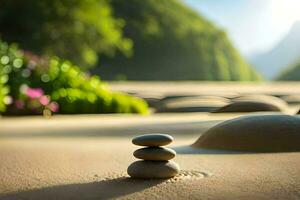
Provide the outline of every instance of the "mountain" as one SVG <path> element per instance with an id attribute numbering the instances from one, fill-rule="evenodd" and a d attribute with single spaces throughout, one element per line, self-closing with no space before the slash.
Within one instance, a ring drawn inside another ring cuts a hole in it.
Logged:
<path id="1" fill-rule="evenodd" d="M 287 66 L 294 62 L 300 58 L 300 21 L 294 24 L 289 32 L 273 49 L 268 52 L 255 56 L 251 60 L 251 62 L 260 73 L 265 77 L 269 79 L 273 79 L 281 71 Z"/>
<path id="2" fill-rule="evenodd" d="M 289 66 L 281 72 L 279 74 L 276 78 L 276 80 L 285 81 L 300 81 L 300 61 L 299 61 L 295 63 L 294 64 Z"/>
<path id="3" fill-rule="evenodd" d="M 248 81 L 259 80 L 260 76 L 249 66 L 232 45 L 224 31 L 216 27 L 210 22 L 193 10 L 185 5 L 180 0 L 128 0 L 124 1 L 118 0 L 111 0 L 112 7 L 117 18 L 123 19 L 125 23 L 124 34 L 126 38 L 130 38 L 133 42 L 134 46 L 134 53 L 129 57 L 119 54 L 115 54 L 114 57 L 100 57 L 100 62 L 97 68 L 92 72 L 99 74 L 105 79 L 114 79 L 119 77 L 131 80 L 202 80 L 235 81 Z"/>

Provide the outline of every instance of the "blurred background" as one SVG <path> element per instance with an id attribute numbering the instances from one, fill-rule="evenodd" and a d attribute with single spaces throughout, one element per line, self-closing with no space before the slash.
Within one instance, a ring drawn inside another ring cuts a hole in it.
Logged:
<path id="1" fill-rule="evenodd" d="M 39 1 L 1 0 L 0 5 L 0 114 L 5 115 L 39 115 L 50 116 L 54 113 L 67 114 L 98 113 L 131 113 L 148 114 L 150 106 L 157 96 L 149 98 L 131 91 L 122 92 L 111 90 L 106 81 L 119 81 L 124 84 L 128 81 L 224 81 L 247 82 L 300 81 L 300 2 L 296 0 L 161 0 L 49 0 Z"/>

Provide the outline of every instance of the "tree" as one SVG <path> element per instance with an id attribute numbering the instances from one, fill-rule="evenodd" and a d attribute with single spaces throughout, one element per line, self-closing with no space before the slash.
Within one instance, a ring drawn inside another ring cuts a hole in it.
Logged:
<path id="1" fill-rule="evenodd" d="M 10 43 L 15 42 L 19 44 L 21 48 L 31 51 L 40 55 L 55 55 L 73 61 L 74 63 L 88 67 L 93 65 L 97 62 L 99 54 L 113 55 L 116 50 L 126 54 L 130 54 L 132 44 L 130 40 L 123 37 L 122 32 L 122 28 L 124 24 L 123 20 L 113 18 L 111 8 L 107 0 L 28 0 L 24 1 L 16 0 L 2 0 L 0 3 L 0 34 L 4 40 Z"/>

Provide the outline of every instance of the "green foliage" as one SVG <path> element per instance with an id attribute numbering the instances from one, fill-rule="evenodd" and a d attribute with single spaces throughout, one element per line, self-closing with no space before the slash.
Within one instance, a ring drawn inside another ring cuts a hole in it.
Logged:
<path id="1" fill-rule="evenodd" d="M 276 77 L 276 80 L 285 81 L 300 81 L 300 61 L 296 63 L 289 66 Z"/>
<path id="2" fill-rule="evenodd" d="M 89 77 L 79 69 L 79 67 L 73 65 L 67 61 L 62 61 L 57 58 L 52 58 L 49 63 L 49 70 L 46 72 L 49 77 L 48 81 L 44 83 L 40 82 L 36 85 L 42 85 L 46 92 L 50 92 L 53 91 L 51 95 L 52 99 L 62 105 L 60 108 L 60 112 L 69 114 L 76 113 L 99 113 L 100 110 L 103 113 L 138 113 L 147 114 L 147 105 L 142 100 L 120 93 L 112 93 L 107 89 L 107 85 L 101 82 L 98 76 Z"/>
<path id="3" fill-rule="evenodd" d="M 90 76 L 82 72 L 79 67 L 74 65 L 68 61 L 62 60 L 56 57 L 50 58 L 42 58 L 27 52 L 23 53 L 14 46 L 10 46 L 0 41 L 0 73 L 1 87 L 3 91 L 0 96 L 1 104 L 0 103 L 1 112 L 5 112 L 5 114 L 41 114 L 44 110 L 56 112 L 59 104 L 59 113 L 65 114 L 86 113 L 135 113 L 148 114 L 147 104 L 142 100 L 125 94 L 110 92 L 105 83 L 101 82 L 98 76 Z M 9 105 L 4 105 L 4 100 L 9 98 L 13 99 L 13 103 Z"/>
<path id="4" fill-rule="evenodd" d="M 123 20 L 116 19 L 112 16 L 112 12 L 108 0 L 28 0 L 24 1 L 16 0 L 2 0 L 0 3 L 0 33 L 5 41 L 18 43 L 22 48 L 36 53 L 42 55 L 56 55 L 63 58 L 68 59 L 79 65 L 88 66 L 94 65 L 97 61 L 98 55 L 103 53 L 111 56 L 117 49 L 126 54 L 130 54 L 132 43 L 130 40 L 123 38 L 122 33 L 122 28 L 124 24 Z"/>
<path id="5" fill-rule="evenodd" d="M 5 111 L 6 107 L 5 100 L 6 96 L 5 92 L 6 93 L 5 89 L 2 83 L 0 83 L 0 113 Z"/>
<path id="6" fill-rule="evenodd" d="M 119 54 L 113 59 L 102 57 L 101 63 L 95 71 L 96 73 L 100 73 L 104 78 L 113 79 L 121 74 L 125 75 L 128 79 L 141 80 L 209 80 L 248 81 L 259 80 L 260 76 L 244 61 L 229 41 L 226 35 L 223 31 L 218 29 L 209 22 L 192 10 L 185 6 L 179 0 L 128 0 L 124 1 L 118 0 L 112 0 L 112 6 L 117 17 L 123 18 L 126 23 L 124 31 L 125 36 L 132 39 L 134 43 L 134 53 L 132 57 L 128 58 Z"/>
<path id="7" fill-rule="evenodd" d="M 2 43 L 0 39 L 0 113 L 6 111 L 6 108 L 8 104 L 9 104 L 11 100 L 9 95 L 10 89 L 8 86 L 9 79 L 9 75 L 11 74 L 15 74 L 16 71 L 19 71 L 23 64 L 23 60 L 19 58 L 23 55 L 16 49 L 18 48 L 14 45 L 9 46 L 5 43 Z"/>

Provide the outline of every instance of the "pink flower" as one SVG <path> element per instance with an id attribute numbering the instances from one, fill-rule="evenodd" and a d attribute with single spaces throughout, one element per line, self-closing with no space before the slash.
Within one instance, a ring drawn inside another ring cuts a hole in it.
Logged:
<path id="1" fill-rule="evenodd" d="M 36 98 L 41 98 L 39 97 L 43 96 L 44 93 L 42 89 L 40 88 L 30 88 L 28 87 L 25 92 L 28 97 L 33 99 Z"/>
<path id="2" fill-rule="evenodd" d="M 50 103 L 50 99 L 49 96 L 44 95 L 40 97 L 39 100 L 39 102 L 42 103 L 40 104 L 45 106 L 48 105 Z"/>
<path id="3" fill-rule="evenodd" d="M 53 112 L 58 112 L 59 108 L 59 106 L 57 102 L 51 102 L 49 105 L 49 109 Z"/>
<path id="4" fill-rule="evenodd" d="M 21 109 L 23 109 L 25 105 L 23 101 L 21 100 L 16 100 L 15 103 L 16 108 Z"/>

